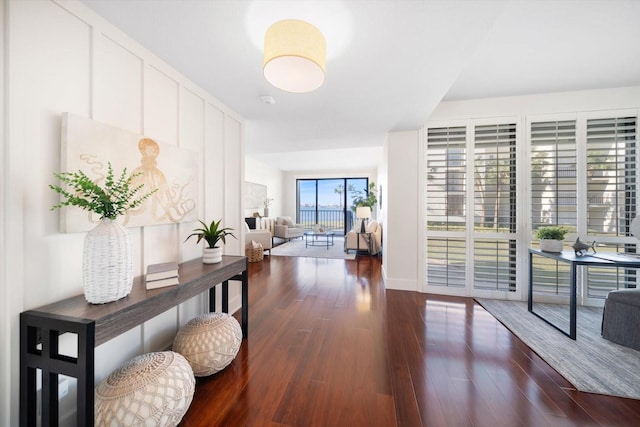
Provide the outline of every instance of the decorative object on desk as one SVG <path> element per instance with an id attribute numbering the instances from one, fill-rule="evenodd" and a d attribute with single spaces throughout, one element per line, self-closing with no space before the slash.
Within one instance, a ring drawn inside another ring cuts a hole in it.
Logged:
<path id="1" fill-rule="evenodd" d="M 366 232 L 366 228 L 365 221 L 371 218 L 371 208 L 367 206 L 358 206 L 356 209 L 356 218 L 360 219 L 361 221 L 361 225 L 360 232 L 362 233 Z"/>
<path id="2" fill-rule="evenodd" d="M 123 226 L 115 222 L 116 218 L 139 206 L 157 190 L 155 189 L 145 194 L 139 194 L 144 184 L 132 187 L 131 182 L 138 174 L 127 175 L 126 167 L 116 180 L 112 167 L 109 162 L 104 187 L 93 181 L 83 171 L 54 173 L 59 180 L 67 185 L 66 188 L 55 185 L 48 186 L 66 199 L 51 208 L 52 210 L 66 206 L 75 206 L 96 214 L 100 217 L 100 223 L 87 233 L 84 241 L 83 260 L 83 282 L 85 299 L 90 303 L 101 304 L 118 300 L 128 295 L 131 291 L 133 280 L 133 254 L 130 234 Z"/>
<path id="3" fill-rule="evenodd" d="M 95 392 L 95 426 L 102 426 L 177 426 L 187 411 L 192 401 L 195 389 L 195 377 L 189 362 L 179 353 L 168 351 L 140 355 L 123 364 L 98 385 Z"/>
<path id="4" fill-rule="evenodd" d="M 557 226 L 547 226 L 541 227 L 537 230 L 537 237 L 540 241 L 540 248 L 542 251 L 549 252 L 558 253 L 562 252 L 563 241 L 568 231 L 565 227 Z"/>
<path id="5" fill-rule="evenodd" d="M 147 266 L 146 274 L 145 277 L 146 281 L 150 281 L 168 278 L 174 277 L 178 277 L 178 264 L 175 262 L 165 262 L 163 263 L 155 264 L 151 264 Z"/>
<path id="6" fill-rule="evenodd" d="M 175 262 L 166 262 L 164 263 L 148 265 L 145 277 L 145 285 L 147 290 L 155 289 L 170 286 L 179 285 L 179 275 L 178 264 Z"/>
<path id="7" fill-rule="evenodd" d="M 183 355 L 192 367 L 195 377 L 208 376 L 220 371 L 230 364 L 236 356 L 239 350 L 243 336 L 241 328 L 237 320 L 229 314 L 212 312 L 200 315 L 190 320 L 177 334 L 173 343 L 173 350 Z"/>
<path id="8" fill-rule="evenodd" d="M 326 232 L 326 227 L 322 226 L 324 225 L 316 224 L 313 229 L 314 232 L 317 233 L 322 233 Z"/>
<path id="9" fill-rule="evenodd" d="M 264 217 L 269 217 L 269 207 L 275 199 L 268 197 L 264 200 Z"/>
<path id="10" fill-rule="evenodd" d="M 146 289 L 149 290 L 165 287 L 177 285 L 179 284 L 179 276 L 170 277 L 161 279 L 151 280 L 152 281 L 146 280 L 145 283 Z"/>
<path id="11" fill-rule="evenodd" d="M 199 221 L 204 227 L 192 230 L 195 232 L 186 237 L 185 242 L 193 236 L 197 236 L 197 244 L 203 239 L 207 242 L 207 246 L 203 249 L 203 263 L 208 264 L 218 263 L 222 261 L 222 248 L 217 245 L 219 241 L 226 244 L 226 236 L 230 236 L 236 238 L 231 232 L 233 228 L 221 228 L 222 218 L 218 221 L 213 220 L 209 226 L 202 221 Z"/>
<path id="12" fill-rule="evenodd" d="M 574 250 L 576 256 L 581 256 L 585 255 L 586 252 L 587 254 L 589 249 L 592 249 L 594 254 L 596 253 L 595 247 L 596 243 L 596 241 L 594 241 L 590 244 L 580 241 L 579 237 L 578 237 L 572 247 Z"/>

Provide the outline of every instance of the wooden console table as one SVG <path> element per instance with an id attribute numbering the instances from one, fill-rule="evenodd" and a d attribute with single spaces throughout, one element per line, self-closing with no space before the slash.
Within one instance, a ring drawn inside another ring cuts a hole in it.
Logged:
<path id="1" fill-rule="evenodd" d="M 203 264 L 200 258 L 179 265 L 180 285 L 146 291 L 143 277 L 135 278 L 131 294 L 121 300 L 101 305 L 87 304 L 83 294 L 24 312 L 20 314 L 20 426 L 36 426 L 37 406 L 36 371 L 40 368 L 42 376 L 42 427 L 58 426 L 58 374 L 77 378 L 77 426 L 94 426 L 94 348 L 132 328 L 208 290 L 210 311 L 215 309 L 215 285 L 222 283 L 222 310 L 228 313 L 228 280 L 238 280 L 242 282 L 242 295 L 241 322 L 243 337 L 248 337 L 248 262 L 246 256 L 223 256 L 222 262 L 217 264 Z M 77 358 L 59 354 L 58 337 L 64 333 L 75 333 L 78 338 Z"/>

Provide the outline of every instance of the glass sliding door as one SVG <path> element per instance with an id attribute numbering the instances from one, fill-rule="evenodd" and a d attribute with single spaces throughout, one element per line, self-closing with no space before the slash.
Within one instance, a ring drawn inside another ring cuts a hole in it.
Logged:
<path id="1" fill-rule="evenodd" d="M 345 221 L 346 221 L 346 232 L 352 229 L 356 219 L 355 217 L 356 207 L 353 203 L 354 198 L 359 197 L 366 197 L 368 193 L 368 179 L 364 178 L 350 178 L 346 180 L 346 185 L 347 191 L 346 195 L 347 205 Z"/>
<path id="2" fill-rule="evenodd" d="M 306 229 L 311 228 L 316 222 L 317 204 L 317 180 L 314 179 L 310 180 L 297 180 L 297 220 L 296 222 L 304 225 Z"/>
<path id="3" fill-rule="evenodd" d="M 366 193 L 368 182 L 368 178 L 333 178 L 331 179 L 297 179 L 297 222 L 303 224 L 306 229 L 311 229 L 317 224 L 321 225 L 337 234 L 344 235 L 352 226 L 356 209 L 352 205 L 353 198 Z"/>

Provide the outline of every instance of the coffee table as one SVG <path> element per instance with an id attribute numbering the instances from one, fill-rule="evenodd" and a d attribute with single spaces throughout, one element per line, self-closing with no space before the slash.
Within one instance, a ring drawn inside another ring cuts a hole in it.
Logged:
<path id="1" fill-rule="evenodd" d="M 329 247 L 334 245 L 334 239 L 335 233 L 332 231 L 321 232 L 309 231 L 304 231 L 305 243 L 305 248 L 312 246 L 326 246 L 327 250 Z"/>

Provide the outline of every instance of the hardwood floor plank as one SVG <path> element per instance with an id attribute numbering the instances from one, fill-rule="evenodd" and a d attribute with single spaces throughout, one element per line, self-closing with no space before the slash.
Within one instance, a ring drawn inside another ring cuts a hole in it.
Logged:
<path id="1" fill-rule="evenodd" d="M 269 256 L 263 262 L 250 264 L 249 337 L 243 342 L 237 357 L 224 371 L 210 377 L 198 379 L 193 403 L 180 426 L 276 426 L 280 427 L 309 426 L 385 427 L 454 426 L 640 426 L 640 401 L 578 392 L 562 377 L 472 299 L 384 289 L 379 257 L 360 257 L 354 261 Z"/>

